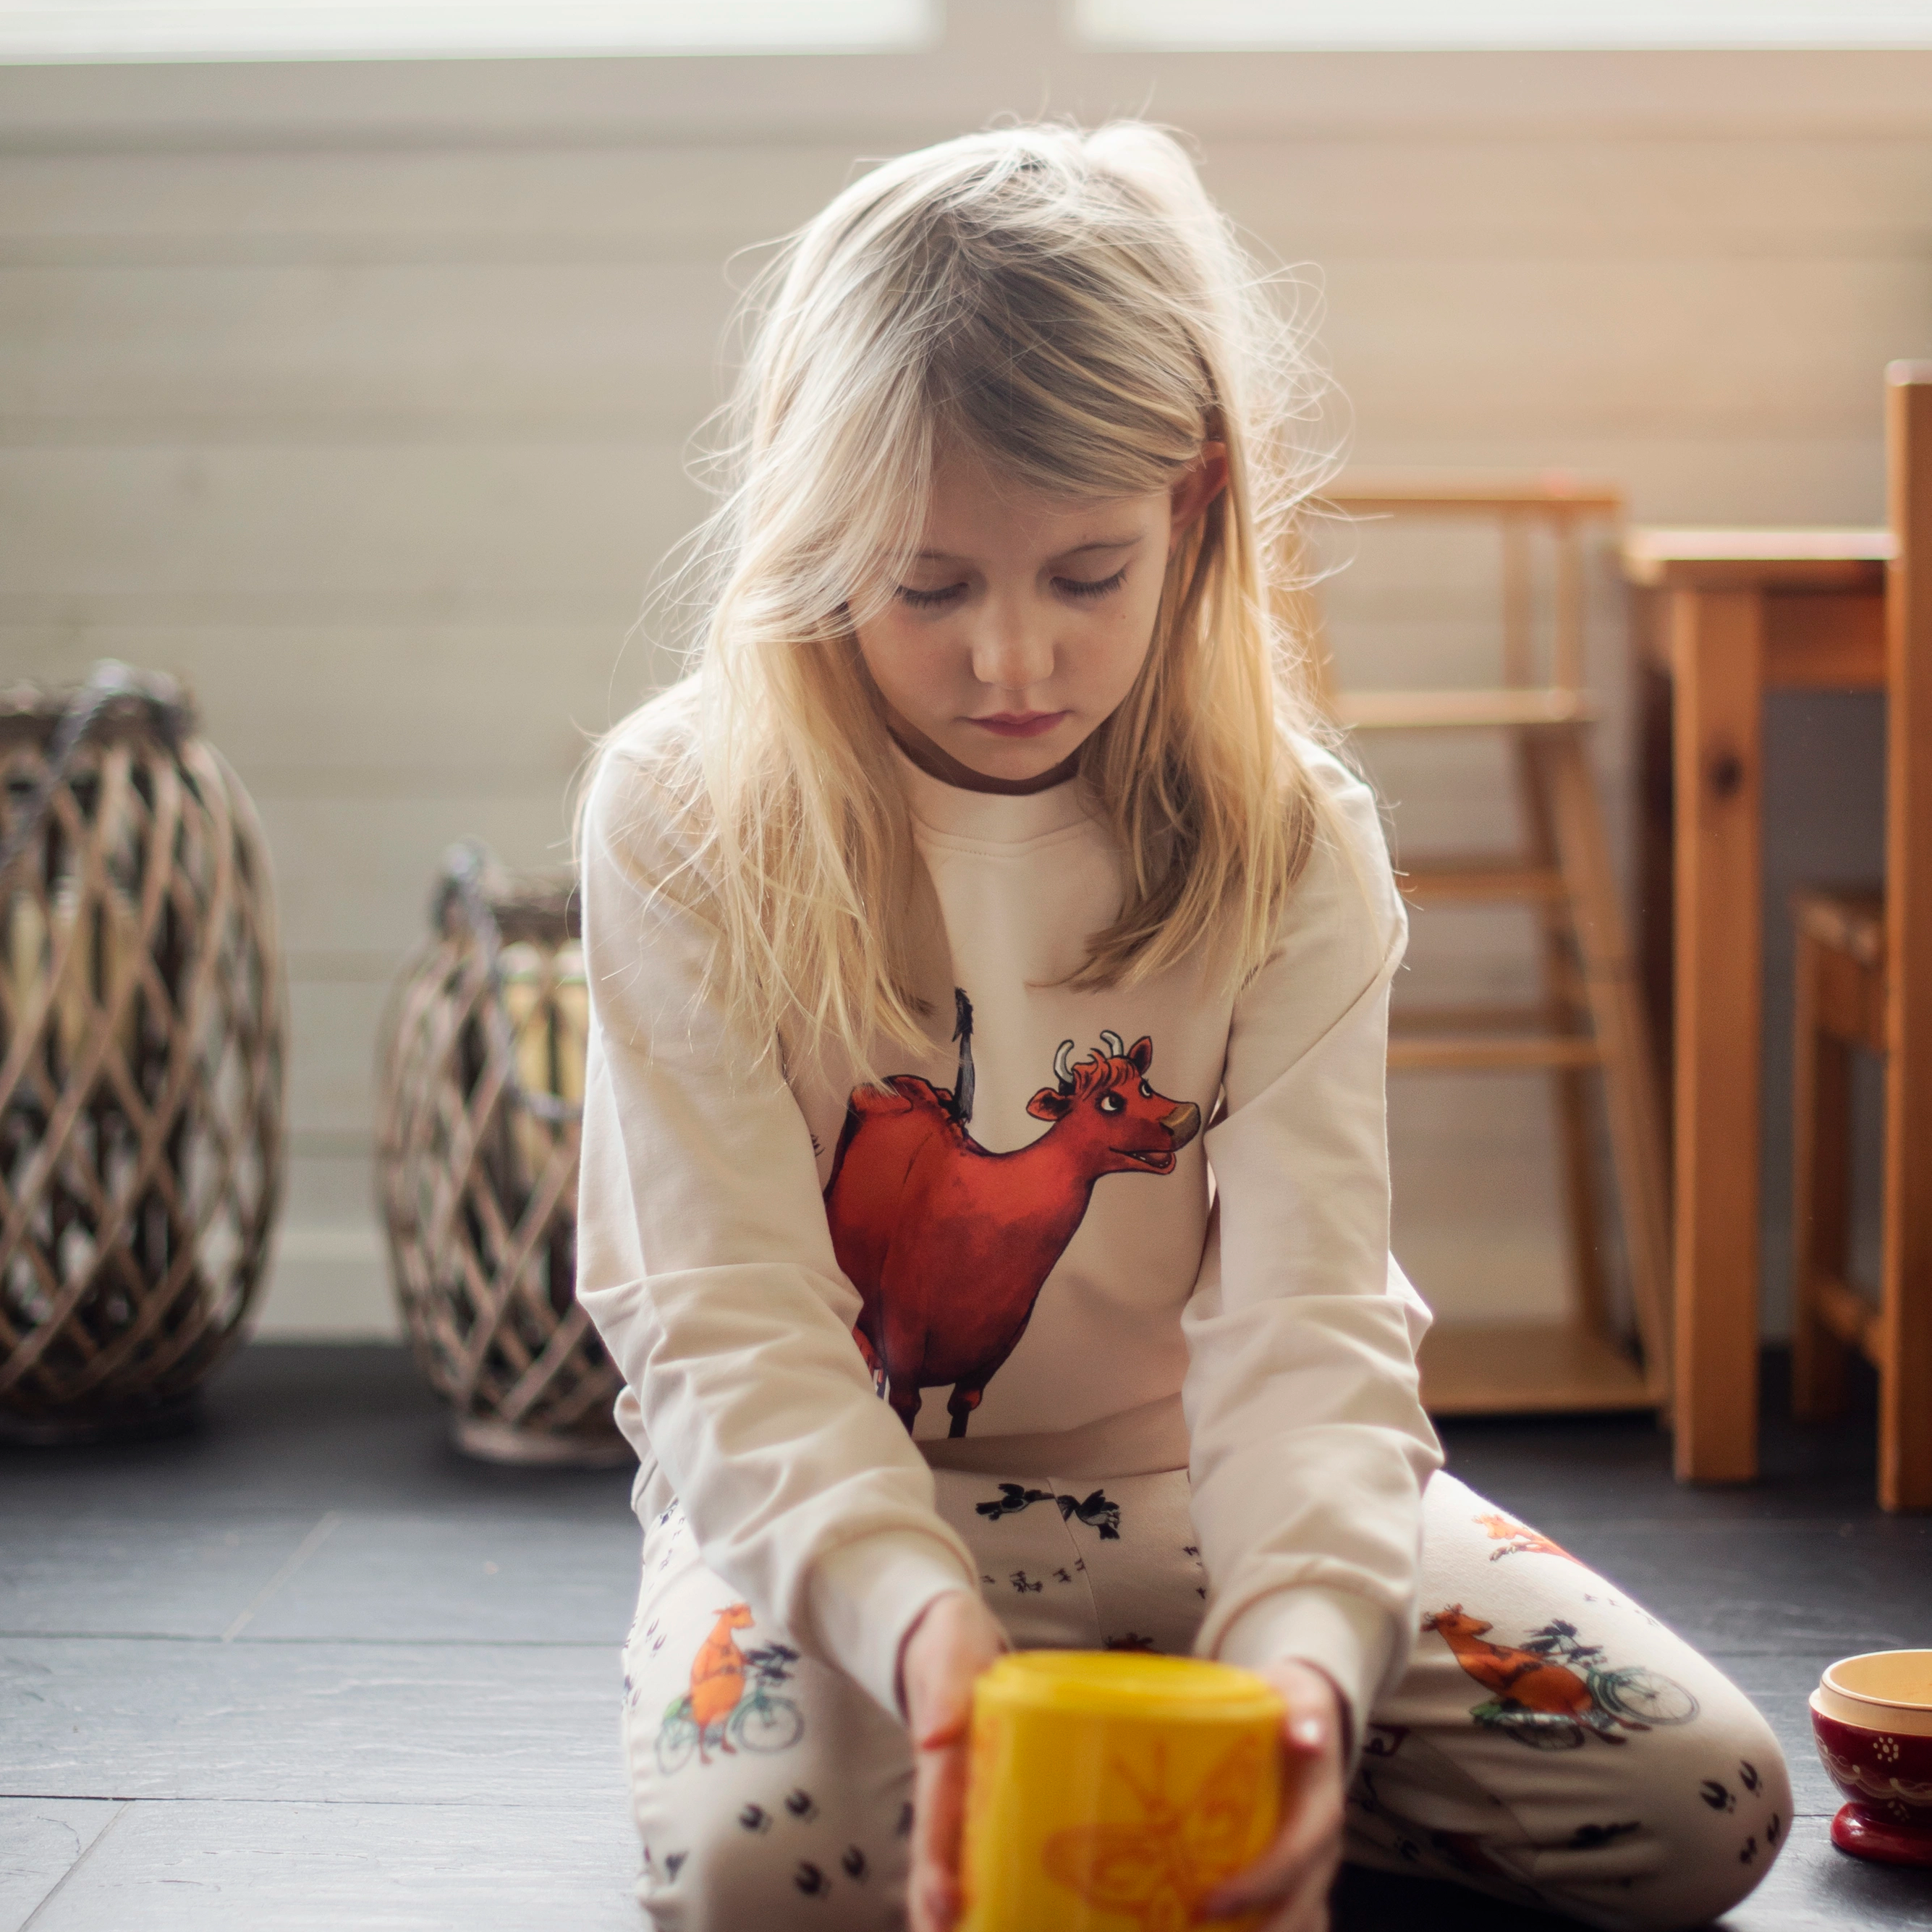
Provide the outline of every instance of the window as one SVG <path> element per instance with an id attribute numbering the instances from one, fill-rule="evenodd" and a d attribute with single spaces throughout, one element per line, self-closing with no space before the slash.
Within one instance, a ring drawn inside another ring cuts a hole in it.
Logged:
<path id="1" fill-rule="evenodd" d="M 821 52 L 871 52 L 925 46 L 939 38 L 938 0 L 0 0 L 0 62 L 26 62 Z"/>
<path id="2" fill-rule="evenodd" d="M 1073 0 L 1076 28 L 1088 42 L 1116 48 L 1166 50 L 1725 49 L 1932 47 L 1932 0 Z"/>

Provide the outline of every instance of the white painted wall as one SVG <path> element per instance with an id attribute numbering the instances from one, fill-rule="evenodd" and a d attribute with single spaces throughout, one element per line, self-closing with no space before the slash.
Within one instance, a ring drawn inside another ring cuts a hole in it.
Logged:
<path id="1" fill-rule="evenodd" d="M 70 678 L 104 654 L 181 672 L 260 803 L 274 848 L 294 986 L 292 1186 L 263 1333 L 392 1333 L 369 1173 L 374 1027 L 446 844 L 478 833 L 519 866 L 563 856 L 566 788 L 584 742 L 662 674 L 645 641 L 626 640 L 652 564 L 698 512 L 681 452 L 720 385 L 716 344 L 743 249 L 808 216 L 854 164 L 1010 112 L 1148 110 L 1197 137 L 1214 190 L 1270 250 L 1319 272 L 1328 345 L 1366 464 L 1565 468 L 1622 481 L 1642 521 L 1870 521 L 1881 514 L 1878 373 L 1888 356 L 1932 353 L 1932 56 L 1918 55 L 1124 56 L 1079 50 L 1039 0 L 956 0 L 943 49 L 875 57 L 0 69 L 0 664 L 7 676 Z M 1552 1306 L 1564 1292 L 1544 1168 L 1548 1120 L 1533 1082 L 1397 1085 L 1400 1251 L 1447 1312 Z M 1869 703 L 1824 698 L 1775 708 L 1772 883 L 1872 863 L 1875 717 Z M 1482 757 L 1383 762 L 1408 847 L 1466 844 L 1496 820 Z M 1364 572 L 1338 608 L 1338 638 L 1359 682 L 1418 646 L 1436 607 L 1424 584 Z M 1419 924 L 1414 990 L 1512 983 L 1508 946 L 1438 916 Z M 1622 695 L 1617 602 L 1606 591 L 1596 661 L 1612 698 Z M 1605 781 L 1622 808 L 1624 764 L 1618 727 L 1604 746 Z"/>

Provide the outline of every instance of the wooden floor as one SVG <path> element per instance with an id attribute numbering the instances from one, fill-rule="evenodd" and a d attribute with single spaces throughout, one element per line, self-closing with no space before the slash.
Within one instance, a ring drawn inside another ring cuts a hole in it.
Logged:
<path id="1" fill-rule="evenodd" d="M 258 1346 L 217 1382 L 198 1432 L 166 1442 L 82 1450 L 0 1451 L 0 1932 L 304 1932 L 380 1925 L 387 1932 L 640 1932 L 616 1735 L 617 1650 L 630 1614 L 638 1545 L 622 1474 L 487 1470 L 455 1458 L 406 1358 L 393 1349 Z M 1804 1702 L 1825 1660 L 1867 1648 L 1932 1644 L 1932 1524 L 1880 1516 L 1872 1506 L 1868 1430 L 1804 1436 L 1773 1414 L 1763 1483 L 1749 1491 L 1693 1493 L 1670 1482 L 1665 1442 L 1643 1417 L 1447 1424 L 1452 1466 L 1467 1480 L 1596 1564 L 1718 1659 L 1763 1707 L 1784 1739 L 1798 1783 L 1799 1816 L 1786 1852 L 1760 1892 L 1724 1922 L 1736 1932 L 1932 1927 L 1932 1877 L 1858 1865 L 1832 1851 L 1824 1834 L 1834 1802 L 1810 1745 Z M 1352 1875 L 1343 1881 L 1337 1932 L 1509 1932 L 1550 1923 L 1427 1886 Z"/>

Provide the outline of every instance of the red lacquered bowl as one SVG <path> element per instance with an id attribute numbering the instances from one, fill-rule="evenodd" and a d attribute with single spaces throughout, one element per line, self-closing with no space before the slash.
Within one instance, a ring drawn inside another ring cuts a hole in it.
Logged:
<path id="1" fill-rule="evenodd" d="M 1820 1759 L 1847 1802 L 1833 1820 L 1832 1842 L 1844 1852 L 1885 1862 L 1932 1868 L 1932 1651 L 1875 1652 L 1830 1665 L 1809 1701 Z"/>

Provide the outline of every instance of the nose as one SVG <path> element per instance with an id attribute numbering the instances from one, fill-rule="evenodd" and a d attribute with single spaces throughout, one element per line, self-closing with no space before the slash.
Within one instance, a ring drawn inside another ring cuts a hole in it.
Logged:
<path id="1" fill-rule="evenodd" d="M 1178 1148 L 1190 1143 L 1199 1130 L 1200 1112 L 1198 1106 L 1192 1102 L 1181 1102 L 1162 1118 L 1162 1124 L 1173 1136 L 1174 1146 Z"/>
<path id="2" fill-rule="evenodd" d="M 1054 673 L 1055 656 L 1050 624 L 1044 617 L 1027 609 L 995 601 L 987 608 L 971 641 L 971 662 L 974 676 L 980 683 L 1000 691 L 1022 693 L 1046 682 Z"/>

